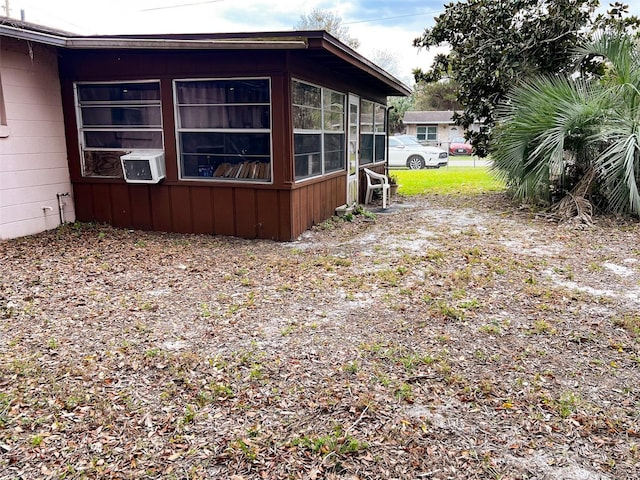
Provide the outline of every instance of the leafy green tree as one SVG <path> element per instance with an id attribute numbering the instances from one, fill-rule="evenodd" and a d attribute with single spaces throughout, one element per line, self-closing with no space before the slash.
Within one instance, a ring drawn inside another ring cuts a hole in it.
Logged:
<path id="1" fill-rule="evenodd" d="M 389 134 L 400 133 L 404 132 L 404 126 L 403 119 L 406 112 L 413 109 L 413 96 L 408 97 L 388 97 L 388 105 L 393 107 L 389 112 Z"/>
<path id="2" fill-rule="evenodd" d="M 450 53 L 437 55 L 430 70 L 426 72 L 418 69 L 414 71 L 416 82 L 422 81 L 433 82 L 450 75 L 459 84 L 458 99 L 464 109 L 463 113 L 455 117 L 456 122 L 466 130 L 476 121 L 482 124 L 480 131 L 472 133 L 471 140 L 478 155 L 486 156 L 490 131 L 494 124 L 494 113 L 496 106 L 513 86 L 521 79 L 544 73 L 562 73 L 573 69 L 571 53 L 573 48 L 584 35 L 584 27 L 588 25 L 592 14 L 600 2 L 596 0 L 465 0 L 446 4 L 444 13 L 437 17 L 434 27 L 425 30 L 421 37 L 414 39 L 414 47 L 426 48 L 447 44 L 451 47 Z"/>
<path id="3" fill-rule="evenodd" d="M 618 2 L 610 3 L 610 7 L 606 14 L 599 13 L 594 20 L 592 28 L 593 32 L 633 32 L 640 28 L 640 17 L 630 15 L 628 5 Z"/>
<path id="4" fill-rule="evenodd" d="M 603 34 L 578 49 L 577 61 L 586 59 L 603 65 L 604 77 L 587 76 L 579 77 L 548 75 L 525 82 L 506 97 L 498 110 L 499 122 L 493 145 L 494 170 L 506 180 L 518 198 L 531 202 L 552 202 L 563 196 L 554 208 L 561 213 L 582 216 L 586 221 L 590 219 L 592 203 L 609 212 L 640 214 L 640 44 L 630 35 L 620 30 Z"/>
<path id="5" fill-rule="evenodd" d="M 414 92 L 415 101 L 414 104 L 414 110 L 423 111 L 461 110 L 463 108 L 458 101 L 458 83 L 450 79 L 446 78 L 436 82 L 429 83 L 425 82 L 420 82 L 415 85 Z"/>
<path id="6" fill-rule="evenodd" d="M 342 18 L 330 11 L 315 8 L 307 14 L 302 14 L 299 21 L 294 25 L 294 29 L 299 30 L 324 30 L 331 34 L 354 49 L 357 49 L 360 45 L 360 41 L 356 38 L 350 35 L 349 28 L 342 23 Z"/>

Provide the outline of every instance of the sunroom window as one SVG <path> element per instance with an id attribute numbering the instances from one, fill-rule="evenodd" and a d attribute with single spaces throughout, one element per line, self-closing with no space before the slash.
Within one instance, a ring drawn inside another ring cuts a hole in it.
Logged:
<path id="1" fill-rule="evenodd" d="M 123 154 L 136 150 L 163 150 L 162 116 L 161 112 L 160 85 L 158 81 L 149 82 L 99 83 L 76 83 L 76 102 L 82 160 L 82 174 L 86 177 L 123 177 L 120 158 Z"/>
<path id="2" fill-rule="evenodd" d="M 317 176 L 345 169 L 345 116 L 344 111 L 345 95 L 335 91 L 303 82 L 294 80 L 292 85 L 294 137 L 295 176 L 296 180 Z"/>
<path id="3" fill-rule="evenodd" d="M 362 100 L 361 104 L 360 125 L 360 164 L 369 164 L 384 161 L 385 157 L 386 123 L 385 119 L 386 111 L 384 106 L 367 100 Z"/>
<path id="4" fill-rule="evenodd" d="M 265 78 L 181 80 L 174 81 L 178 145 L 181 178 L 202 180 L 269 181 L 271 177 L 271 119 L 270 80 Z"/>

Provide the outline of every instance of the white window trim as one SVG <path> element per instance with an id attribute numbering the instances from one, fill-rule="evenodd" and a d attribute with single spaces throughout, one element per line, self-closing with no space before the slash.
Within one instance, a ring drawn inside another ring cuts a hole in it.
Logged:
<path id="1" fill-rule="evenodd" d="M 425 135 L 424 141 L 437 141 L 438 139 L 438 126 L 436 125 L 429 124 L 426 124 L 422 125 L 418 125 L 416 128 L 416 138 L 418 134 L 418 129 L 423 128 L 425 129 L 424 135 Z M 429 137 L 429 129 L 434 129 L 435 137 L 436 138 L 431 139 L 427 138 Z"/>
<path id="2" fill-rule="evenodd" d="M 387 162 L 387 131 L 386 133 L 387 125 L 386 119 L 387 111 L 387 107 L 384 105 L 368 99 L 361 99 L 360 105 L 364 101 L 369 102 L 373 104 L 373 117 L 372 132 L 366 132 L 364 133 L 373 135 L 373 141 L 372 162 L 364 163 L 359 162 L 359 168 L 366 168 L 383 164 Z M 376 126 L 375 119 L 375 112 L 376 106 L 381 106 L 385 112 L 385 117 L 383 123 L 384 132 L 378 132 L 375 130 Z M 382 136 L 383 134 L 385 138 L 383 159 L 376 161 L 375 158 L 375 142 L 376 136 Z M 360 111 L 360 116 L 363 110 L 361 106 Z M 364 134 L 360 131 L 360 137 Z"/>
<path id="3" fill-rule="evenodd" d="M 346 104 L 348 95 L 343 92 L 316 84 L 312 82 L 307 81 L 296 78 L 292 78 L 291 83 L 291 88 L 293 91 L 293 83 L 296 82 L 319 88 L 321 93 L 320 104 L 320 108 L 297 104 L 291 103 L 291 112 L 295 106 L 319 110 L 321 113 L 320 125 L 324 128 L 324 121 L 325 109 L 323 108 L 325 91 L 336 93 L 343 96 L 343 127 L 342 131 L 330 131 L 323 128 L 319 130 L 301 129 L 293 128 L 293 135 L 299 134 L 302 135 L 320 135 L 321 172 L 317 174 L 295 179 L 295 150 L 293 151 L 294 163 L 294 167 L 293 171 L 295 183 L 301 183 L 319 178 L 324 176 L 346 171 L 346 153 L 347 149 L 346 142 L 346 131 L 345 129 L 347 120 L 346 115 Z M 324 133 L 342 134 L 345 138 L 344 143 L 344 164 L 342 169 L 334 170 L 325 173 L 325 160 L 324 156 L 325 148 L 325 140 Z"/>
<path id="4" fill-rule="evenodd" d="M 80 159 L 81 175 L 85 178 L 104 178 L 108 179 L 117 178 L 123 178 L 116 176 L 85 176 L 85 166 L 84 153 L 85 149 L 84 140 L 84 131 L 113 131 L 115 128 L 97 127 L 91 127 L 85 128 L 83 124 L 82 117 L 81 106 L 78 91 L 78 86 L 87 85 L 107 85 L 130 84 L 157 83 L 160 95 L 158 103 L 151 101 L 136 103 L 139 105 L 149 104 L 154 106 L 159 104 L 161 115 L 161 122 L 160 126 L 154 126 L 150 128 L 129 128 L 123 127 L 122 130 L 131 131 L 133 132 L 138 131 L 146 132 L 153 131 L 160 131 L 162 140 L 162 149 L 164 152 L 164 128 L 162 124 L 162 91 L 160 79 L 152 79 L 148 80 L 129 80 L 107 81 L 86 81 L 74 82 L 73 86 L 74 92 L 74 99 L 76 114 L 76 121 L 78 136 L 78 142 Z M 88 151 L 113 151 L 113 148 L 90 147 Z M 132 102 L 104 102 L 104 106 L 113 105 L 127 105 Z"/>
<path id="5" fill-rule="evenodd" d="M 265 76 L 257 77 L 208 77 L 186 78 L 177 78 L 172 80 L 173 101 L 175 124 L 176 157 L 178 172 L 178 180 L 186 182 L 217 182 L 223 184 L 228 184 L 232 182 L 240 182 L 244 184 L 250 183 L 264 185 L 273 184 L 274 180 L 273 151 L 273 122 L 272 81 L 271 77 Z M 248 130 L 254 133 L 269 133 L 270 140 L 269 165 L 270 172 L 268 181 L 264 180 L 240 178 L 206 177 L 197 178 L 189 177 L 183 177 L 182 168 L 180 137 L 181 132 L 227 133 L 247 133 Z M 179 104 L 177 97 L 177 82 L 186 82 L 225 81 L 226 80 L 267 80 L 269 91 L 269 103 L 243 103 L 221 104 Z M 180 127 L 179 106 L 202 106 L 204 105 L 229 106 L 245 106 L 256 105 L 269 106 L 269 129 L 226 129 L 222 128 L 200 129 L 184 128 Z"/>

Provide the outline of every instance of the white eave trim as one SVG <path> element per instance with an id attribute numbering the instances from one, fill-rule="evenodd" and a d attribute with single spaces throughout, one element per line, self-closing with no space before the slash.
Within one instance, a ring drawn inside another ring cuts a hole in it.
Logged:
<path id="1" fill-rule="evenodd" d="M 142 48 L 159 49 L 252 49 L 256 50 L 267 49 L 305 49 L 309 46 L 305 38 L 293 37 L 278 39 L 257 39 L 253 40 L 223 39 L 200 39 L 196 40 L 180 39 L 139 38 L 91 37 L 87 38 L 79 37 L 64 37 L 56 35 L 38 32 L 8 25 L 0 25 L 0 35 L 5 35 L 14 38 L 60 47 L 72 49 L 107 49 L 111 48 L 126 49 L 138 49 Z"/>
<path id="2" fill-rule="evenodd" d="M 36 42 L 53 46 L 64 47 L 66 44 L 67 39 L 64 37 L 56 35 L 38 32 L 8 25 L 0 25 L 0 35 L 5 35 L 9 37 Z"/>

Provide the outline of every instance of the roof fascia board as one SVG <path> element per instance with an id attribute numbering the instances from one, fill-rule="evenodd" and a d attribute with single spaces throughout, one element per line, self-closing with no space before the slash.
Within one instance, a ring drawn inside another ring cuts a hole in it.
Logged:
<path id="1" fill-rule="evenodd" d="M 19 28 L 8 25 L 0 25 L 0 34 L 14 38 L 60 47 L 65 47 L 67 40 L 67 38 L 60 36 L 45 33 L 37 32 L 23 28 Z"/>
<path id="2" fill-rule="evenodd" d="M 326 50 L 350 63 L 361 67 L 365 66 L 369 73 L 375 76 L 380 80 L 398 90 L 404 92 L 407 97 L 413 93 L 412 89 L 378 66 L 364 57 L 354 50 L 340 42 L 330 35 L 323 31 L 324 34 L 322 38 L 323 46 Z"/>
<path id="3" fill-rule="evenodd" d="M 320 42 L 319 47 L 324 49 L 351 64 L 365 71 L 393 89 L 408 96 L 412 94 L 412 89 L 396 78 L 329 34 L 323 31 L 304 32 L 303 36 L 280 36 L 249 39 L 225 38 L 191 39 L 147 38 L 143 37 L 135 38 L 109 37 L 80 37 L 56 35 L 34 31 L 27 28 L 20 28 L 0 23 L 0 35 L 46 44 L 63 48 L 76 49 L 173 49 L 181 48 L 190 49 L 230 49 L 234 50 L 245 49 L 255 50 L 272 49 L 308 49 L 311 43 Z"/>
<path id="4" fill-rule="evenodd" d="M 0 25 L 0 34 L 19 39 L 26 40 L 59 47 L 74 49 L 108 49 L 112 48 L 131 49 L 147 48 L 162 49 L 188 48 L 193 49 L 303 49 L 308 47 L 306 39 L 299 37 L 288 37 L 274 40 L 270 39 L 241 40 L 235 39 L 215 39 L 181 40 L 175 39 L 141 38 L 93 37 L 66 37 L 33 31 L 28 29 L 15 27 L 8 25 Z"/>
<path id="5" fill-rule="evenodd" d="M 408 124 L 455 124 L 455 122 L 451 120 L 440 120 L 427 119 L 423 120 L 403 120 L 403 123 Z"/>
<path id="6" fill-rule="evenodd" d="M 177 49 L 181 48 L 194 49 L 248 49 L 252 50 L 275 49 L 304 49 L 308 46 L 306 40 L 302 38 L 288 38 L 280 40 L 247 40 L 213 39 L 193 40 L 129 38 L 105 37 L 74 37 L 68 39 L 64 47 L 72 49 L 139 49 L 143 48 L 154 49 Z"/>

